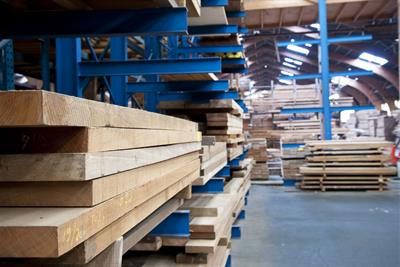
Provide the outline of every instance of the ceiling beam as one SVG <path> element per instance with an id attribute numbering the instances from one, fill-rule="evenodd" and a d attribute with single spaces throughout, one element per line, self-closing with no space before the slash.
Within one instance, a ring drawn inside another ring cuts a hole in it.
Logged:
<path id="1" fill-rule="evenodd" d="M 245 11 L 254 10 L 267 9 L 284 8 L 301 7 L 308 6 L 317 5 L 318 1 L 302 0 L 248 0 L 244 2 L 244 9 Z M 332 4 L 349 3 L 356 2 L 377 1 L 375 0 L 328 0 L 326 1 L 328 5 Z"/>

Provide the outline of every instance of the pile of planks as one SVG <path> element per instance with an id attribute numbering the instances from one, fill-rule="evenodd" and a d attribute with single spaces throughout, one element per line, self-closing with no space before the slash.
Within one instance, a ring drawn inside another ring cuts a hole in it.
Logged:
<path id="1" fill-rule="evenodd" d="M 250 178 L 250 177 L 254 163 L 254 162 L 253 158 L 246 158 L 240 161 L 238 166 L 231 166 L 231 177 L 234 178 L 243 178 L 245 179 Z"/>
<path id="2" fill-rule="evenodd" d="M 251 138 L 253 139 L 248 139 L 248 142 L 251 143 L 251 147 L 249 151 L 249 156 L 253 158 L 255 162 L 252 169 L 251 175 L 251 179 L 254 180 L 264 180 L 268 179 L 269 174 L 267 162 L 268 161 L 267 148 L 267 142 L 265 138 Z"/>
<path id="3" fill-rule="evenodd" d="M 214 142 L 208 145 L 203 145 L 200 154 L 201 164 L 200 177 L 194 181 L 193 185 L 204 185 L 222 169 L 227 163 L 227 151 L 225 142 Z"/>
<path id="4" fill-rule="evenodd" d="M 231 229 L 245 205 L 245 195 L 249 191 L 250 185 L 249 177 L 245 178 L 234 178 L 224 185 L 224 192 L 214 194 L 194 193 L 191 199 L 186 201 L 180 209 L 190 211 L 190 221 L 189 225 L 190 233 L 190 238 L 179 238 L 184 242 L 176 242 L 173 244 L 162 236 L 162 246 L 175 246 L 176 250 L 170 250 L 166 251 L 162 249 L 156 252 L 151 248 L 148 250 L 154 251 L 145 257 L 141 256 L 137 257 L 133 257 L 130 261 L 131 264 L 145 264 L 142 266 L 180 266 L 184 267 L 199 266 L 224 266 L 230 253 L 231 245 Z"/>
<path id="5" fill-rule="evenodd" d="M 242 118 L 229 113 L 207 113 L 207 135 L 215 135 L 218 141 L 223 141 L 227 142 L 228 155 L 228 159 L 231 160 L 237 157 L 243 153 L 243 144 L 244 140 L 243 129 L 243 120 Z"/>
<path id="6" fill-rule="evenodd" d="M 107 248 L 136 226 L 173 197 L 183 198 L 178 193 L 190 191 L 192 182 L 199 178 L 200 168 L 199 152 L 201 136 L 197 131 L 197 124 L 192 122 L 168 116 L 42 91 L 12 91 L 0 93 L 0 132 L 1 136 L 0 175 L 0 258 L 41 258 L 40 267 L 48 263 L 65 264 L 90 264 Z M 95 262 L 93 266 L 108 266 L 104 263 Z M 26 266 L 31 262 L 27 259 L 21 265 Z"/>
<path id="7" fill-rule="evenodd" d="M 205 102 L 177 101 L 161 101 L 157 108 L 164 110 L 169 114 L 182 117 L 184 116 L 203 125 L 204 125 L 203 134 L 210 136 L 215 136 L 218 142 L 227 142 L 228 158 L 229 161 L 235 159 L 243 153 L 244 134 L 243 133 L 243 110 L 234 100 L 230 99 L 217 100 L 212 99 Z"/>
<path id="8" fill-rule="evenodd" d="M 396 168 L 387 166 L 387 161 L 391 158 L 385 153 L 385 149 L 391 149 L 392 143 L 384 141 L 379 141 L 349 140 L 347 141 L 327 141 L 309 142 L 307 145 L 311 152 L 307 157 L 307 164 L 299 169 L 304 176 L 300 186 L 301 189 L 322 190 L 320 191 L 331 190 L 383 190 L 387 188 L 389 177 L 396 175 Z"/>

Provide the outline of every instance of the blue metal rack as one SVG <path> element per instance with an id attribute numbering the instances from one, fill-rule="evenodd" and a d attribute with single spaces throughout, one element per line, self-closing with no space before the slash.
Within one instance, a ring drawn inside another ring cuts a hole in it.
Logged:
<path id="1" fill-rule="evenodd" d="M 12 40 L 4 39 L 5 40 L 0 40 L 0 90 L 4 90 L 13 89 L 14 87 L 14 61 L 13 44 Z"/>
<path id="2" fill-rule="evenodd" d="M 307 43 L 320 45 L 320 51 L 321 73 L 289 76 L 281 76 L 278 78 L 289 80 L 310 79 L 314 79 L 316 78 L 321 79 L 322 89 L 322 107 L 310 108 L 308 109 L 312 112 L 319 112 L 323 114 L 323 125 L 324 139 L 328 140 L 332 139 L 332 126 L 331 124 L 332 112 L 342 110 L 336 107 L 336 109 L 330 106 L 329 78 L 337 76 L 356 76 L 371 75 L 374 73 L 367 71 L 355 71 L 333 72 L 329 72 L 329 43 L 344 43 L 358 41 L 365 41 L 373 39 L 371 35 L 357 36 L 344 36 L 332 38 L 328 38 L 327 7 L 326 0 L 318 0 L 318 6 L 320 30 L 320 39 L 307 40 L 283 42 L 279 42 L 276 46 L 281 47 L 291 45 L 304 45 Z M 285 109 L 284 113 L 289 113 L 289 111 Z"/>

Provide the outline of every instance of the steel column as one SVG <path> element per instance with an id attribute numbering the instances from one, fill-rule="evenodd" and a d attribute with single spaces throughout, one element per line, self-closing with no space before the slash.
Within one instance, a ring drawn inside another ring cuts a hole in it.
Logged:
<path id="1" fill-rule="evenodd" d="M 40 60 L 41 70 L 42 81 L 43 81 L 42 89 L 46 90 L 50 90 L 50 58 L 49 54 L 50 46 L 50 42 L 49 38 L 44 38 L 43 42 L 41 44 Z"/>
<path id="2" fill-rule="evenodd" d="M 75 96 L 82 97 L 82 91 L 80 88 L 80 83 L 78 75 L 78 65 L 81 61 L 81 40 L 78 38 L 57 38 L 56 41 L 56 91 L 60 93 Z"/>
<path id="3" fill-rule="evenodd" d="M 327 10 L 326 0 L 318 0 L 319 21 L 320 25 L 320 54 L 321 74 L 322 96 L 323 118 L 323 134 L 325 140 L 332 140 L 331 117 L 330 102 L 329 95 L 330 97 L 329 74 L 329 54 L 328 35 L 327 14 Z"/>
<path id="4" fill-rule="evenodd" d="M 127 76 L 111 76 L 111 94 L 113 98 L 113 103 L 118 105 L 125 106 L 127 105 L 127 97 L 126 90 Z M 125 61 L 128 59 L 127 48 L 127 37 L 111 37 L 111 60 L 120 61 Z"/>
<path id="5" fill-rule="evenodd" d="M 14 83 L 14 57 L 13 44 L 12 40 L 4 40 L 0 41 L 0 90 L 6 90 L 13 89 L 15 88 Z"/>

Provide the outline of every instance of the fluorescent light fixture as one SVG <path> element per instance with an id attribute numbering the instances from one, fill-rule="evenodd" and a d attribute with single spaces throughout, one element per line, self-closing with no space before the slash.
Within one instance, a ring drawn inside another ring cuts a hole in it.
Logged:
<path id="1" fill-rule="evenodd" d="M 296 69 L 297 68 L 296 65 L 290 64 L 292 63 L 285 62 L 281 63 L 285 66 Z"/>
<path id="2" fill-rule="evenodd" d="M 268 65 L 264 65 L 264 69 L 267 69 L 268 67 Z"/>
<path id="3" fill-rule="evenodd" d="M 283 84 L 291 85 L 292 83 L 292 82 L 288 80 L 284 80 L 280 79 L 278 81 Z"/>
<path id="4" fill-rule="evenodd" d="M 290 72 L 282 70 L 281 69 L 281 74 L 289 76 L 294 76 L 294 74 Z"/>
<path id="5" fill-rule="evenodd" d="M 290 42 L 295 42 L 295 39 L 291 39 Z"/>
<path id="6" fill-rule="evenodd" d="M 308 55 L 310 51 L 307 49 L 306 48 L 295 45 L 294 45 L 291 44 L 287 46 L 287 50 L 288 48 L 289 50 L 303 54 Z"/>
<path id="7" fill-rule="evenodd" d="M 380 65 L 380 66 L 384 65 L 389 61 L 384 58 L 377 56 L 374 55 L 366 52 L 362 52 L 364 53 L 360 54 L 359 58 L 368 62 L 369 62 Z"/>
<path id="8" fill-rule="evenodd" d="M 312 44 L 308 43 L 306 43 L 305 46 L 308 47 L 312 47 Z"/>
<path id="9" fill-rule="evenodd" d="M 300 66 L 302 66 L 303 62 L 290 58 L 286 57 L 283 59 L 287 62 Z"/>
<path id="10" fill-rule="evenodd" d="M 320 24 L 318 23 L 314 23 L 310 25 L 310 27 L 320 30 Z"/>

